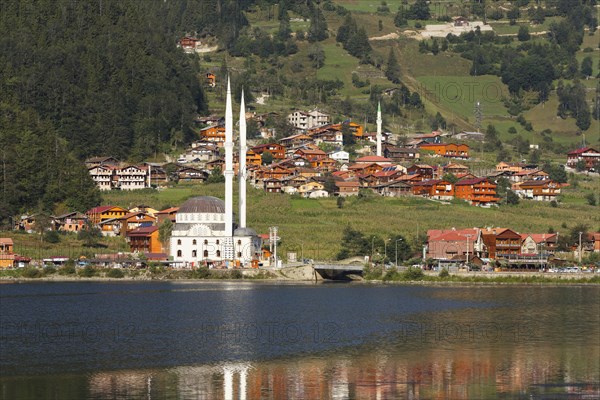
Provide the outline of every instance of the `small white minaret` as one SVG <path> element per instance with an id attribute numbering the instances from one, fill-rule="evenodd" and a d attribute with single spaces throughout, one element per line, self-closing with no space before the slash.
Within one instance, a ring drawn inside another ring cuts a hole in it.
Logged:
<path id="1" fill-rule="evenodd" d="M 225 141 L 224 145 L 225 149 L 225 168 L 224 172 L 225 182 L 225 235 L 231 237 L 233 233 L 233 174 L 233 125 L 232 108 L 230 82 L 228 77 L 225 119 Z"/>
<path id="2" fill-rule="evenodd" d="M 376 155 L 378 156 L 382 156 L 382 124 L 381 109 L 380 102 L 378 103 L 377 120 L 377 134 L 376 138 L 377 142 L 377 146 Z"/>
<path id="3" fill-rule="evenodd" d="M 245 110 L 244 93 L 242 89 L 240 108 L 239 130 L 240 132 L 239 167 L 238 177 L 239 185 L 239 228 L 246 228 L 246 154 L 247 150 L 246 143 L 246 125 Z"/>

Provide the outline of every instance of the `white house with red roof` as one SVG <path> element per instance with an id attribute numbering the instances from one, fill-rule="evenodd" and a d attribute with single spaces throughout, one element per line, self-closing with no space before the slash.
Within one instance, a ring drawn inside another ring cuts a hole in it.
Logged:
<path id="1" fill-rule="evenodd" d="M 576 168 L 577 164 L 582 160 L 585 164 L 585 169 L 589 171 L 600 163 L 600 152 L 590 147 L 583 147 L 567 153 L 567 161 L 566 166 L 572 168 Z"/>

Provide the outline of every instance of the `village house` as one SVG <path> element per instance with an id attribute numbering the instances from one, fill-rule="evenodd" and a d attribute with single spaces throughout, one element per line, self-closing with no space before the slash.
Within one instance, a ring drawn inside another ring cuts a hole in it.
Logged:
<path id="1" fill-rule="evenodd" d="M 345 151 L 341 150 L 340 151 L 336 151 L 329 153 L 329 157 L 335 161 L 339 163 L 348 163 L 349 161 L 349 153 Z"/>
<path id="2" fill-rule="evenodd" d="M 510 229 L 502 228 L 487 228 L 480 231 L 477 240 L 476 247 L 480 257 L 483 258 L 497 259 L 514 257 L 521 253 L 521 238 L 520 234 Z"/>
<path id="3" fill-rule="evenodd" d="M 418 149 L 414 148 L 404 147 L 399 147 L 393 146 L 389 144 L 383 144 L 383 156 L 395 162 L 399 162 L 414 161 L 419 159 L 420 155 Z"/>
<path id="4" fill-rule="evenodd" d="M 431 166 L 426 164 L 416 164 L 407 168 L 407 175 L 418 175 L 420 181 L 428 180 L 433 179 L 435 173 L 435 169 Z"/>
<path id="5" fill-rule="evenodd" d="M 163 251 L 162 246 L 159 240 L 159 230 L 157 226 L 147 226 L 143 227 L 140 227 L 127 232 L 126 237 L 132 252 L 147 253 L 159 253 Z"/>
<path id="6" fill-rule="evenodd" d="M 560 184 L 549 179 L 547 180 L 532 180 L 520 183 L 516 183 L 512 185 L 512 190 L 521 198 L 539 201 L 551 201 L 556 199 L 561 192 L 561 184 Z"/>
<path id="7" fill-rule="evenodd" d="M 452 200 L 454 196 L 454 188 L 451 182 L 443 180 L 436 179 L 434 180 L 428 180 L 420 182 L 414 184 L 412 188 L 414 195 L 427 197 L 439 200 Z"/>
<path id="8" fill-rule="evenodd" d="M 147 170 L 148 178 L 149 182 L 152 187 L 158 187 L 166 185 L 168 183 L 169 179 L 168 175 L 166 171 L 162 166 L 162 164 L 156 163 L 144 162 L 140 164 L 140 168 Z"/>
<path id="9" fill-rule="evenodd" d="M 533 180 L 544 180 L 549 179 L 549 174 L 542 170 L 538 169 L 523 169 L 520 171 L 512 174 L 509 178 L 510 181 L 515 182 L 523 182 Z"/>
<path id="10" fill-rule="evenodd" d="M 0 268 L 21 268 L 27 266 L 31 262 L 31 258 L 21 256 L 15 253 L 14 252 L 14 241 L 10 238 L 0 238 Z"/>
<path id="11" fill-rule="evenodd" d="M 335 195 L 342 197 L 354 196 L 358 196 L 360 187 L 359 181 L 335 181 L 336 190 Z"/>
<path id="12" fill-rule="evenodd" d="M 458 176 L 462 174 L 466 174 L 469 173 L 469 168 L 466 166 L 461 164 L 455 163 L 450 163 L 443 167 L 442 168 L 444 173 L 449 173 Z"/>
<path id="13" fill-rule="evenodd" d="M 90 222 L 91 223 L 97 225 L 103 221 L 115 218 L 119 218 L 127 214 L 128 214 L 128 210 L 121 207 L 108 205 L 106 206 L 101 206 L 95 207 L 87 211 L 86 214 Z"/>
<path id="14" fill-rule="evenodd" d="M 427 257 L 437 260 L 449 260 L 453 259 L 457 256 L 461 255 L 465 256 L 466 263 L 468 254 L 470 260 L 475 254 L 475 243 L 479 235 L 480 229 L 476 228 L 459 229 L 459 230 L 453 228 L 442 230 L 427 230 Z"/>
<path id="15" fill-rule="evenodd" d="M 454 186 L 455 190 L 455 197 L 468 201 L 471 205 L 486 206 L 495 205 L 500 200 L 497 196 L 496 189 L 497 185 L 487 178 L 476 178 L 474 179 L 466 179 L 456 182 Z"/>
<path id="16" fill-rule="evenodd" d="M 134 165 L 129 165 L 121 168 L 115 169 L 115 173 L 117 180 L 116 184 L 116 188 L 123 190 L 132 190 L 143 189 L 149 187 L 147 180 L 147 171 Z"/>
<path id="17" fill-rule="evenodd" d="M 442 139 L 441 132 L 435 131 L 432 132 L 428 134 L 419 134 L 414 136 L 413 139 L 425 142 L 429 144 L 440 144 L 442 143 Z"/>
<path id="18" fill-rule="evenodd" d="M 201 44 L 201 43 L 200 39 L 188 36 L 184 36 L 178 40 L 177 47 L 179 47 L 183 49 L 185 53 L 193 53 Z"/>
<path id="19" fill-rule="evenodd" d="M 364 131 L 364 130 L 363 126 L 359 124 L 354 122 L 347 121 L 342 123 L 336 124 L 332 124 L 331 127 L 336 130 L 342 132 L 344 128 L 344 125 L 352 133 L 355 138 L 359 140 L 363 139 Z"/>
<path id="20" fill-rule="evenodd" d="M 585 170 L 590 171 L 595 170 L 595 172 L 599 172 L 597 169 L 600 162 L 600 152 L 590 147 L 583 147 L 578 149 L 571 151 L 567 153 L 567 161 L 566 165 L 570 168 L 576 168 L 581 161 Z"/>
<path id="21" fill-rule="evenodd" d="M 296 134 L 279 140 L 279 143 L 286 148 L 291 149 L 299 147 L 312 142 L 312 138 L 305 134 Z"/>
<path id="22" fill-rule="evenodd" d="M 558 238 L 558 234 L 552 233 L 554 234 L 521 234 L 521 247 L 520 254 L 525 255 L 535 255 L 543 253 L 548 254 L 553 254 L 557 248 Z"/>
<path id="23" fill-rule="evenodd" d="M 113 172 L 115 167 L 111 166 L 99 165 L 88 168 L 88 171 L 97 188 L 102 191 L 112 190 Z"/>
<path id="24" fill-rule="evenodd" d="M 225 140 L 225 125 L 212 125 L 214 126 L 209 126 L 200 130 L 199 134 L 200 138 L 203 142 L 207 142 L 215 144 L 219 147 L 223 147 Z"/>
<path id="25" fill-rule="evenodd" d="M 330 116 L 317 110 L 313 110 L 308 112 L 300 111 L 296 111 L 288 115 L 287 119 L 290 124 L 299 129 L 304 130 L 310 129 L 319 126 L 327 124 L 330 122 Z"/>
<path id="26" fill-rule="evenodd" d="M 157 225 L 161 225 L 164 221 L 168 219 L 173 223 L 175 223 L 176 217 L 177 212 L 179 208 L 177 207 L 172 207 L 165 209 L 158 212 L 155 215 L 157 219 Z"/>
<path id="27" fill-rule="evenodd" d="M 273 160 L 284 160 L 286 157 L 286 151 L 285 147 L 279 144 L 275 143 L 271 143 L 267 144 L 264 144 L 252 147 L 251 150 L 256 154 L 261 155 L 265 152 L 269 152 L 273 156 Z"/>
<path id="28" fill-rule="evenodd" d="M 387 183 L 382 183 L 371 188 L 377 193 L 383 196 L 392 197 L 396 197 L 411 194 L 412 186 L 404 181 L 397 179 Z"/>
<path id="29" fill-rule="evenodd" d="M 62 232 L 77 232 L 83 229 L 87 223 L 88 217 L 82 213 L 76 212 L 71 212 L 53 217 L 54 230 Z"/>
<path id="30" fill-rule="evenodd" d="M 283 185 L 280 179 L 274 178 L 267 178 L 262 180 L 263 184 L 263 188 L 265 192 L 272 193 L 281 193 Z"/>
<path id="31" fill-rule="evenodd" d="M 442 157 L 454 158 L 465 159 L 469 159 L 469 146 L 465 144 L 458 144 L 452 143 L 442 144 L 427 143 L 419 145 L 420 149 L 434 152 L 435 155 Z"/>
<path id="32" fill-rule="evenodd" d="M 109 167 L 111 166 L 115 167 L 119 166 L 120 163 L 116 158 L 108 156 L 101 156 L 99 157 L 93 157 L 86 159 L 85 164 L 88 169 L 95 167 L 100 166 L 100 165 Z"/>
<path id="33" fill-rule="evenodd" d="M 184 167 L 177 170 L 177 175 L 179 180 L 187 181 L 204 182 L 209 178 L 209 172 L 197 168 L 189 167 Z"/>

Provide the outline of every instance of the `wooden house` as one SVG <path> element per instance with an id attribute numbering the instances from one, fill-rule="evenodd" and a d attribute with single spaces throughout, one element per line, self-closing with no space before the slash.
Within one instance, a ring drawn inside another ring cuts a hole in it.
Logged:
<path id="1" fill-rule="evenodd" d="M 477 178 L 473 179 L 466 179 L 456 182 L 454 186 L 455 190 L 455 196 L 467 201 L 472 205 L 484 206 L 495 205 L 500 200 L 497 196 L 496 189 L 497 186 L 494 182 L 487 178 Z"/>
<path id="2" fill-rule="evenodd" d="M 147 226 L 143 227 L 140 227 L 127 232 L 126 237 L 129 243 L 130 249 L 132 252 L 149 253 L 158 253 L 162 252 L 162 246 L 159 240 L 159 230 L 157 226 Z"/>

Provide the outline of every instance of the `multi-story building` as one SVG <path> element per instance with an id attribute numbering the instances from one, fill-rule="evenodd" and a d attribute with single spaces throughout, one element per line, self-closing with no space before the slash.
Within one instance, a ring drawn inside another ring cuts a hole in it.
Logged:
<path id="1" fill-rule="evenodd" d="M 454 186 L 455 190 L 455 196 L 468 201 L 471 205 L 487 206 L 497 204 L 498 200 L 496 189 L 497 185 L 487 178 L 476 178 L 472 179 L 466 179 L 456 182 Z"/>
<path id="2" fill-rule="evenodd" d="M 141 189 L 149 187 L 147 180 L 148 171 L 146 169 L 140 168 L 134 165 L 129 165 L 124 167 L 116 169 L 115 174 L 117 179 L 116 183 L 116 187 L 122 190 L 134 190 Z"/>
<path id="3" fill-rule="evenodd" d="M 299 129 L 306 130 L 315 127 L 327 124 L 330 122 L 330 116 L 317 110 L 313 110 L 308 112 L 300 111 L 296 111 L 288 115 L 287 119 L 289 123 Z"/>

